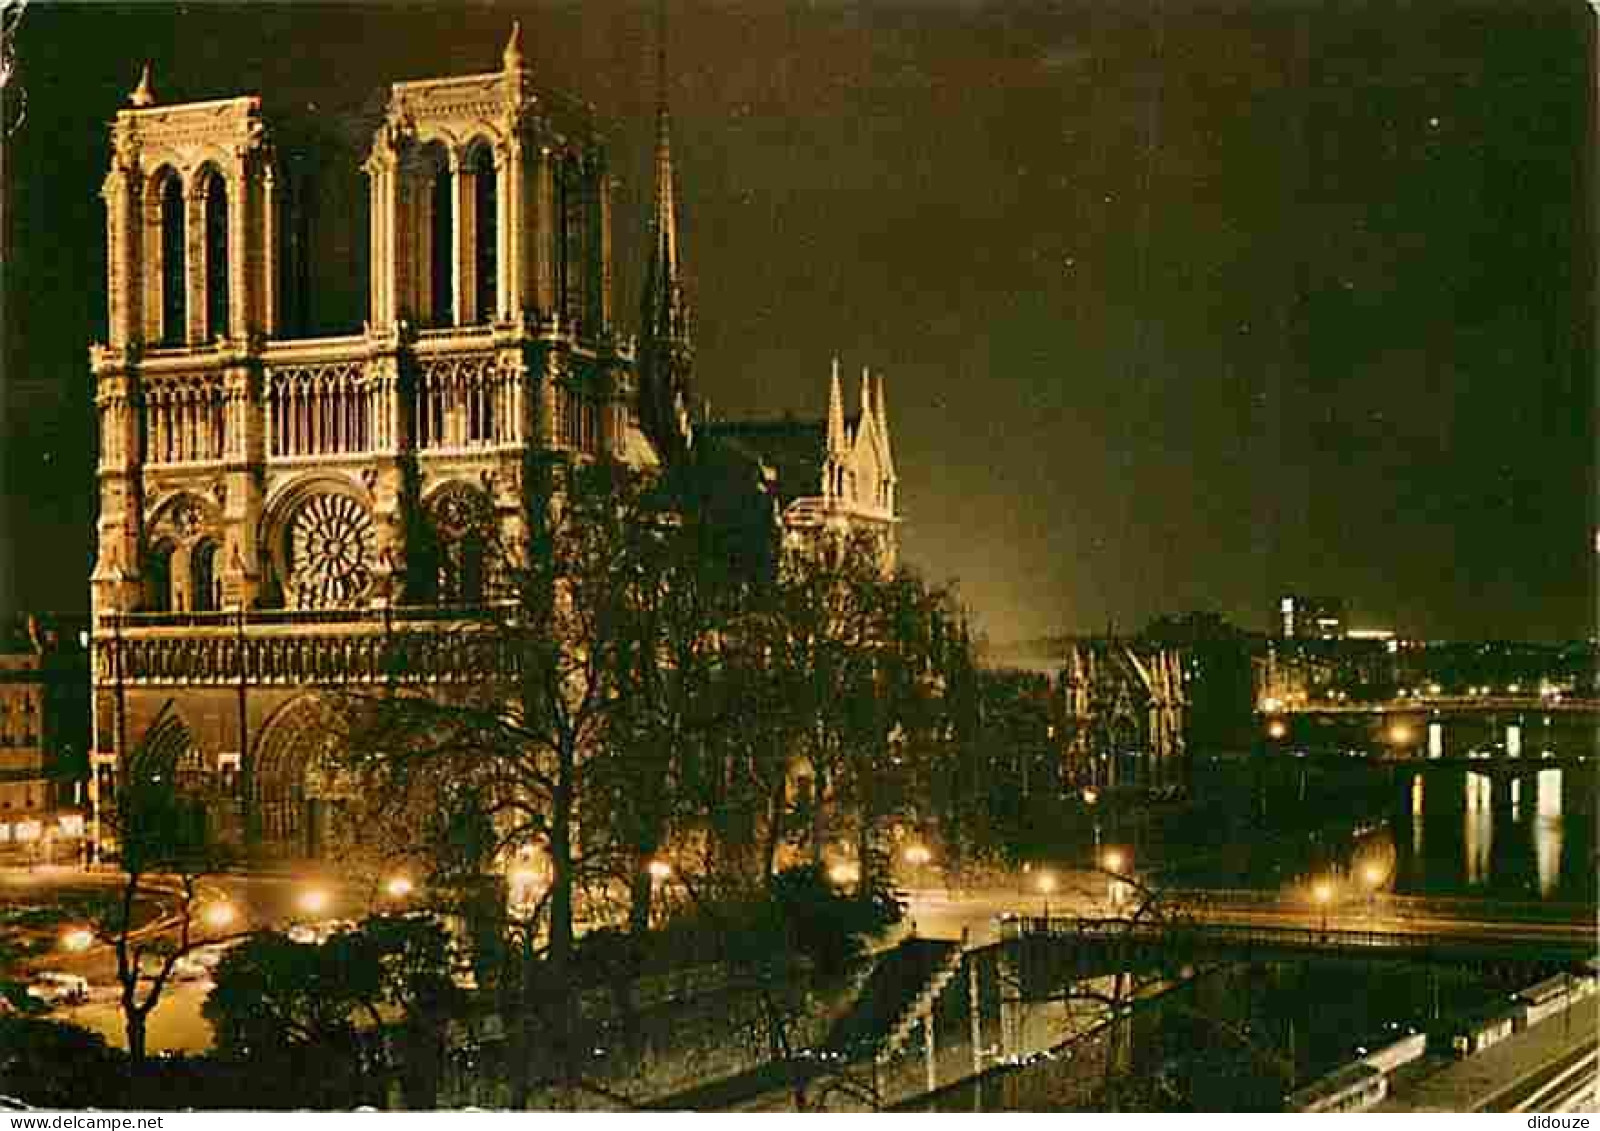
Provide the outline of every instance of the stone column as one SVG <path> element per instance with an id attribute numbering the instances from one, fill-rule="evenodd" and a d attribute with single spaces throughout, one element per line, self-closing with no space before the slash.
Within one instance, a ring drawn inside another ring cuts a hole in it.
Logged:
<path id="1" fill-rule="evenodd" d="M 465 153 L 452 152 L 450 156 L 450 171 L 452 198 L 452 256 L 454 287 L 454 307 L 450 321 L 457 326 L 475 325 L 478 320 L 476 275 L 477 263 L 476 176 Z"/>
<path id="2" fill-rule="evenodd" d="M 386 151 L 375 146 L 374 151 L 361 166 L 369 181 L 369 300 L 368 323 L 374 329 L 390 325 L 394 320 L 390 288 L 393 278 L 391 255 L 391 235 L 394 222 L 393 212 L 395 201 L 392 191 L 392 158 Z"/>
<path id="3" fill-rule="evenodd" d="M 498 245 L 497 252 L 499 309 L 495 317 L 507 316 L 514 319 L 524 308 L 524 286 L 526 271 L 527 238 L 524 229 L 524 206 L 525 176 L 522 143 L 514 134 L 507 145 L 496 150 Z"/>
<path id="4" fill-rule="evenodd" d="M 139 384 L 135 371 L 124 361 L 122 366 L 98 374 L 96 399 L 101 421 L 100 506 L 97 524 L 97 556 L 92 578 L 96 613 L 128 611 L 138 606 L 140 598 L 140 567 L 139 550 L 141 517 L 139 468 L 144 459 L 139 447 Z"/>
<path id="5" fill-rule="evenodd" d="M 247 151 L 241 147 L 236 153 L 231 172 L 224 180 L 222 188 L 228 199 L 228 230 L 227 237 L 229 325 L 225 328 L 211 327 L 212 338 L 222 333 L 240 343 L 247 341 L 258 325 L 254 299 L 255 257 L 251 253 L 251 235 L 255 226 L 253 218 L 258 203 Z"/>
<path id="6" fill-rule="evenodd" d="M 140 243 L 142 234 L 140 221 L 141 187 L 137 171 L 116 165 L 103 183 L 102 194 L 107 210 L 108 314 L 108 342 L 113 349 L 121 349 L 142 339 L 141 268 Z"/>
<path id="7" fill-rule="evenodd" d="M 164 274 L 164 250 L 162 220 L 162 189 L 164 182 L 160 185 L 148 182 L 143 185 L 139 265 L 144 330 L 143 338 L 146 343 L 158 343 L 163 340 Z"/>
<path id="8" fill-rule="evenodd" d="M 204 344 L 207 340 L 205 193 L 191 180 L 183 183 L 185 227 L 185 261 L 186 341 L 191 346 Z"/>
<path id="9" fill-rule="evenodd" d="M 223 585 L 223 607 L 248 608 L 257 602 L 261 587 L 259 531 L 263 502 L 262 480 L 256 471 L 264 462 L 266 441 L 262 391 L 263 379 L 257 364 L 241 357 L 224 371 L 225 437 L 225 493 L 222 500 L 224 539 L 217 568 Z"/>
<path id="10" fill-rule="evenodd" d="M 937 1089 L 937 1071 L 936 1048 L 935 1017 L 934 1006 L 930 1004 L 923 1018 L 925 1077 L 926 1090 L 930 1093 Z"/>
<path id="11" fill-rule="evenodd" d="M 403 347 L 371 359 L 367 370 L 378 393 L 377 427 L 383 433 L 383 457 L 376 460 L 375 472 L 367 478 L 373 509 L 377 557 L 374 573 L 374 593 L 391 604 L 404 602 L 408 552 L 407 474 L 412 448 L 410 413 L 404 403 L 408 383 L 402 368 L 411 362 Z"/>
<path id="12" fill-rule="evenodd" d="M 280 311 L 278 245 L 280 218 L 280 190 L 274 169 L 270 161 L 264 161 L 261 189 L 261 245 L 259 285 L 261 298 L 260 322 L 263 333 L 268 337 L 274 337 L 280 332 L 279 319 Z"/>

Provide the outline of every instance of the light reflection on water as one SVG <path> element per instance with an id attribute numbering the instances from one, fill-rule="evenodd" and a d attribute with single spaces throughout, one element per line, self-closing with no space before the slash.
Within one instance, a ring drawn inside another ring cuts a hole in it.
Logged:
<path id="1" fill-rule="evenodd" d="M 1467 884 L 1473 887 L 1480 887 L 1489 879 L 1494 835 L 1492 782 L 1488 775 L 1470 772 L 1466 776 L 1465 788 L 1466 800 L 1464 818 L 1464 854 Z"/>
<path id="2" fill-rule="evenodd" d="M 1540 770 L 1536 782 L 1536 815 L 1533 827 L 1533 835 L 1540 897 L 1548 897 L 1556 890 L 1560 877 L 1560 865 L 1563 842 L 1562 799 L 1562 771 L 1558 769 Z"/>
<path id="3" fill-rule="evenodd" d="M 1404 847 L 1397 861 L 1395 891 L 1413 895 L 1478 895 L 1506 899 L 1591 900 L 1595 882 L 1595 859 L 1579 850 L 1593 837 L 1594 813 L 1574 791 L 1593 788 L 1593 775 L 1577 769 L 1550 767 L 1513 777 L 1492 771 L 1419 771 L 1402 782 L 1404 802 L 1393 810 L 1387 842 Z"/>

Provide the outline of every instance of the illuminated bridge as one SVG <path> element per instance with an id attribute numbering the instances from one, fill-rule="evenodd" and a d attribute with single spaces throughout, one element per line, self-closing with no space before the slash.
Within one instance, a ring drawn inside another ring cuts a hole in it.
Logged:
<path id="1" fill-rule="evenodd" d="M 1305 746 L 1324 749 L 1362 748 L 1400 759 L 1484 758 L 1585 760 L 1599 755 L 1600 699 L 1562 696 L 1427 696 L 1376 701 L 1274 704 L 1274 711 L 1262 710 L 1264 732 L 1270 740 L 1288 747 Z"/>
<path id="2" fill-rule="evenodd" d="M 1362 716 L 1460 715 L 1464 714 L 1581 715 L 1600 718 L 1600 699 L 1562 696 L 1473 696 L 1429 696 L 1358 702 L 1310 702 L 1285 704 L 1269 714 L 1295 715 Z"/>
<path id="3" fill-rule="evenodd" d="M 1515 923 L 1432 925 L 1427 929 L 1399 929 L 1389 926 L 1363 926 L 1346 922 L 1304 925 L 1242 920 L 1236 921 L 1178 919 L 1141 921 L 1115 918 L 1015 918 L 1002 923 L 1002 941 L 1046 940 L 1077 951 L 1085 958 L 1155 951 L 1165 960 L 1338 958 L 1401 960 L 1432 963 L 1575 963 L 1593 958 L 1597 941 L 1592 923 L 1580 926 Z"/>

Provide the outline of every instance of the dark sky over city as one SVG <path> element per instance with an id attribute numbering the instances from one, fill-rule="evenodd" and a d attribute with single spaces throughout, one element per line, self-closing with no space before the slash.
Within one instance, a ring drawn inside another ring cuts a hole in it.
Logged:
<path id="1" fill-rule="evenodd" d="M 720 416 L 824 412 L 830 358 L 885 374 L 904 506 L 905 556 L 935 580 L 954 579 L 994 640 L 1139 626 L 1155 614 L 1208 608 L 1260 630 L 1279 591 L 1344 596 L 1356 623 L 1434 637 L 1569 638 L 1593 632 L 1596 456 L 1592 13 L 1587 3 L 1167 3 L 928 0 L 715 3 L 671 4 L 669 77 L 686 263 L 696 314 L 699 389 Z M 86 607 L 94 512 L 93 406 L 86 347 L 105 335 L 103 180 L 109 122 L 148 58 L 161 103 L 261 92 L 269 115 L 325 119 L 357 140 L 387 81 L 493 70 L 514 17 L 537 82 L 594 102 L 616 169 L 617 310 L 631 329 L 643 259 L 653 129 L 655 4 L 601 2 L 383 6 L 34 4 L 21 25 L 8 119 L 27 108 L 7 143 L 1 604 L 63 609 Z M 347 289 L 328 309 L 354 311 Z"/>

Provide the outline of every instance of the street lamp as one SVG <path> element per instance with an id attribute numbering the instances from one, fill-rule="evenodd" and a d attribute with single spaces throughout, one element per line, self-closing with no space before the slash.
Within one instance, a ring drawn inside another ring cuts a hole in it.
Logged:
<path id="1" fill-rule="evenodd" d="M 386 892 L 391 899 L 401 900 L 406 898 L 414 891 L 414 884 L 407 875 L 397 874 L 389 879 L 385 886 Z"/>
<path id="2" fill-rule="evenodd" d="M 236 917 L 236 910 L 228 900 L 219 900 L 207 904 L 202 913 L 202 918 L 206 925 L 216 930 L 224 929 L 233 923 Z"/>
<path id="3" fill-rule="evenodd" d="M 82 952 L 88 949 L 93 943 L 93 933 L 86 928 L 78 927 L 66 931 L 62 936 L 61 943 L 64 949 L 73 952 Z"/>
<path id="4" fill-rule="evenodd" d="M 918 886 L 926 886 L 926 877 L 923 871 L 932 859 L 931 849 L 918 841 L 909 845 L 904 852 L 904 857 L 914 870 L 914 878 Z"/>
<path id="5" fill-rule="evenodd" d="M 658 882 L 668 879 L 672 874 L 673 870 L 671 865 L 667 861 L 657 858 L 649 861 L 647 868 L 649 875 Z"/>
<path id="6" fill-rule="evenodd" d="M 1326 882 L 1319 882 L 1314 885 L 1313 896 L 1321 911 L 1321 929 L 1325 936 L 1327 932 L 1328 920 L 1328 906 L 1332 897 L 1332 887 Z"/>
<path id="7" fill-rule="evenodd" d="M 1048 929 L 1048 922 L 1050 917 L 1048 900 L 1050 894 L 1055 890 L 1056 882 L 1054 874 L 1048 871 L 1042 871 L 1037 878 L 1037 884 L 1043 898 L 1043 916 L 1046 922 L 1046 929 Z"/>
<path id="8" fill-rule="evenodd" d="M 1113 848 L 1106 851 L 1101 860 L 1102 868 L 1111 875 L 1108 885 L 1108 900 L 1113 908 L 1120 905 L 1123 886 L 1121 875 L 1126 860 L 1121 850 Z"/>
<path id="9" fill-rule="evenodd" d="M 859 878 L 859 869 L 855 864 L 848 862 L 840 862 L 833 865 L 829 871 L 829 877 L 834 883 L 842 886 L 856 882 Z"/>
<path id="10" fill-rule="evenodd" d="M 304 890 L 299 896 L 298 903 L 301 910 L 310 915 L 320 915 L 327 910 L 330 900 L 329 893 L 322 887 L 311 887 Z"/>
<path id="11" fill-rule="evenodd" d="M 1287 736 L 1288 730 L 1287 726 L 1283 720 L 1279 719 L 1273 719 L 1268 723 L 1267 732 L 1269 737 L 1275 740 L 1280 740 Z"/>

